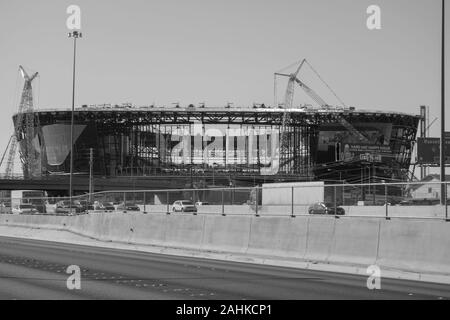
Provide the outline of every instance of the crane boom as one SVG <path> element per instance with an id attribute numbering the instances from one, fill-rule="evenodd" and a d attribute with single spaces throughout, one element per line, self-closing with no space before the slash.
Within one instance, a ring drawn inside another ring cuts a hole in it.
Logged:
<path id="1" fill-rule="evenodd" d="M 35 122 L 33 110 L 33 102 L 32 81 L 38 76 L 38 72 L 36 72 L 30 77 L 26 71 L 22 66 L 19 66 L 19 71 L 24 80 L 24 86 L 22 91 L 21 98 L 16 119 L 14 122 L 14 133 L 12 137 L 9 149 L 8 158 L 5 172 L 7 177 L 11 177 L 13 173 L 15 157 L 17 152 L 19 142 L 25 139 L 24 146 L 19 152 L 25 177 L 31 174 L 35 171 L 35 169 L 37 162 L 35 149 L 33 144 L 33 140 L 35 136 Z"/>
<path id="2" fill-rule="evenodd" d="M 326 108 L 330 106 L 315 92 L 315 91 L 310 88 L 304 83 L 297 78 L 295 80 L 299 85 L 311 98 L 312 99 L 322 107 Z M 366 142 L 369 140 L 342 116 L 338 117 L 340 123 L 354 136 L 358 138 L 361 141 Z"/>

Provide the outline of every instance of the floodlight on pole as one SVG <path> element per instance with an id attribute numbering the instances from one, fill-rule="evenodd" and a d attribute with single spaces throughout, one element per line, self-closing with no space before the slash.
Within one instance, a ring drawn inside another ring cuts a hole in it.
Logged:
<path id="1" fill-rule="evenodd" d="M 73 183 L 73 158 L 74 142 L 73 138 L 74 134 L 74 116 L 75 94 L 75 89 L 76 71 L 75 73 L 76 67 L 76 43 L 77 39 L 82 37 L 82 33 L 76 30 L 74 30 L 68 34 L 68 38 L 73 38 L 73 64 L 72 99 L 71 117 L 70 136 L 70 163 L 69 186 L 69 197 L 70 207 L 69 212 L 73 211 L 72 210 Z"/>

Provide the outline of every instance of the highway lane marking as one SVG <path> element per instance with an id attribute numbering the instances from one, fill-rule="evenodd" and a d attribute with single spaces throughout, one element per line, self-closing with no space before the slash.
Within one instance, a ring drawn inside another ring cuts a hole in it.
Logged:
<path id="1" fill-rule="evenodd" d="M 65 270 L 66 265 L 62 266 L 58 264 L 48 263 L 43 263 L 39 261 L 34 259 L 22 258 L 18 258 L 16 259 L 7 259 L 6 261 L 17 264 L 27 265 L 27 262 L 31 262 L 30 267 L 46 270 L 56 271 L 57 273 L 61 273 L 61 270 Z M 165 279 L 174 279 L 172 280 L 179 279 L 226 279 L 222 277 L 206 277 L 200 276 L 202 277 L 168 277 Z M 272 279 L 287 279 L 285 280 L 291 279 L 314 280 L 318 280 L 318 278 L 290 277 L 292 278 L 281 276 L 279 277 L 269 277 Z M 90 270 L 86 268 L 83 268 L 86 277 L 90 277 L 93 273 L 89 273 Z M 253 277 L 249 280 L 257 280 L 259 279 L 264 280 L 270 280 L 266 277 L 262 278 L 257 277 Z M 103 272 L 94 272 L 93 275 L 95 276 L 102 275 L 106 274 Z M 191 266 L 201 270 L 201 266 Z M 231 271 L 225 268 L 224 272 L 228 273 Z M 213 267 L 210 269 L 214 271 L 217 269 Z M 5 256 L 0 256 L 0 257 L 4 258 L 0 260 L 4 260 Z M 123 278 L 121 275 L 119 278 Z M 190 266 L 185 264 L 184 264 L 186 266 Z"/>
<path id="2" fill-rule="evenodd" d="M 0 279 L 14 279 L 27 280 L 48 281 L 60 281 L 64 282 L 67 280 L 65 279 L 47 278 L 39 277 L 35 277 L 11 276 L 1 276 L 0 274 Z"/>

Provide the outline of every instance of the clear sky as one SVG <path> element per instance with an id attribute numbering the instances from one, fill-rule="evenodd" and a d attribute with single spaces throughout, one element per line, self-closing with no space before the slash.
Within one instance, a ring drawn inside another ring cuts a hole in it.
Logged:
<path id="1" fill-rule="evenodd" d="M 205 102 L 209 105 L 224 105 L 229 101 L 241 106 L 250 105 L 254 102 L 273 104 L 273 73 L 295 61 L 305 57 L 348 105 L 364 109 L 392 110 L 418 114 L 420 104 L 429 105 L 432 120 L 440 115 L 440 0 L 254 0 L 145 0 L 90 1 L 40 0 L 0 0 L 0 103 L 2 110 L 0 120 L 0 150 L 4 149 L 13 130 L 11 116 L 17 110 L 20 90 L 17 73 L 19 63 L 40 73 L 39 83 L 36 87 L 37 108 L 68 108 L 71 104 L 72 40 L 67 38 L 66 9 L 71 4 L 80 5 L 82 12 L 82 27 L 83 37 L 78 43 L 77 89 L 76 104 L 124 103 L 169 105 L 175 101 L 184 104 Z M 369 31 L 366 26 L 367 7 L 372 4 L 380 5 L 382 29 Z M 296 102 L 310 102 L 296 90 Z M 430 132 L 436 136 L 440 129 L 438 120 Z M 280 84 L 280 95 L 286 89 Z M 327 96 L 327 92 L 316 90 L 322 95 Z"/>

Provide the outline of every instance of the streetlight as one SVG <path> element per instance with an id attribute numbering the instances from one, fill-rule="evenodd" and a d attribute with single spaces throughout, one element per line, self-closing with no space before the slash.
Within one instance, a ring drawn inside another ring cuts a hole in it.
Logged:
<path id="1" fill-rule="evenodd" d="M 71 117 L 70 140 L 70 164 L 69 187 L 69 199 L 70 201 L 69 212 L 71 212 L 72 203 L 73 185 L 73 148 L 74 140 L 73 142 L 74 130 L 74 112 L 75 90 L 75 78 L 76 56 L 76 40 L 82 37 L 82 33 L 75 30 L 68 34 L 68 38 L 73 38 L 73 72 L 72 95 L 72 102 Z"/>

